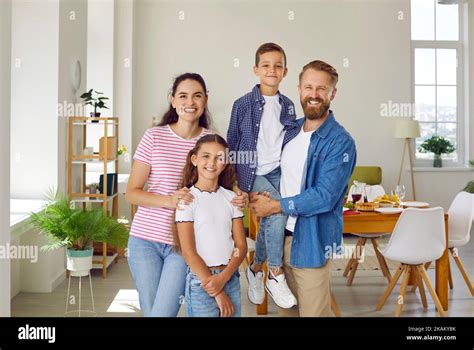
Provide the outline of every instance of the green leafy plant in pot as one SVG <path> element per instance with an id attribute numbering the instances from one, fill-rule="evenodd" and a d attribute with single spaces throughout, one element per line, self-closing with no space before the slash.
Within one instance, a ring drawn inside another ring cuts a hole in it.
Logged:
<path id="1" fill-rule="evenodd" d="M 441 156 L 444 154 L 449 154 L 455 151 L 456 149 L 452 143 L 448 139 L 441 137 L 435 135 L 427 139 L 420 145 L 419 152 L 426 153 L 430 152 L 434 154 L 434 159 L 433 166 L 437 168 L 442 168 L 442 160 Z"/>
<path id="2" fill-rule="evenodd" d="M 87 92 L 83 93 L 80 97 L 84 100 L 85 104 L 85 105 L 89 105 L 93 106 L 95 112 L 91 112 L 90 115 L 92 117 L 100 117 L 101 113 L 97 111 L 100 109 L 109 109 L 104 101 L 108 100 L 109 98 L 102 96 L 104 94 L 101 92 L 95 91 L 91 89 Z M 95 122 L 99 122 L 97 121 L 92 121 Z"/>
<path id="3" fill-rule="evenodd" d="M 129 234 L 127 227 L 120 223 L 114 218 L 107 215 L 102 208 L 97 208 L 90 210 L 82 210 L 73 206 L 71 200 L 66 196 L 58 192 L 51 192 L 48 196 L 47 203 L 44 209 L 39 212 L 30 214 L 30 223 L 42 233 L 46 238 L 49 243 L 40 248 L 43 250 L 50 250 L 57 249 L 61 247 L 67 247 L 67 268 L 71 273 L 72 276 L 87 276 L 92 266 L 93 246 L 93 242 L 105 242 L 115 247 L 120 248 L 126 247 Z"/>

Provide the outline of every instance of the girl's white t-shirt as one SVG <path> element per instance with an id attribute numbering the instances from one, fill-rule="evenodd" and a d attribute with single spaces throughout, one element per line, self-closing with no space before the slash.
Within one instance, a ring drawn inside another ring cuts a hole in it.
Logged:
<path id="1" fill-rule="evenodd" d="M 202 191 L 193 185 L 190 190 L 194 197 L 193 202 L 181 209 L 176 209 L 176 222 L 193 222 L 196 247 L 197 252 L 209 268 L 213 266 L 227 265 L 233 253 L 234 243 L 232 236 L 232 223 L 233 219 L 244 218 L 244 213 L 230 202 L 237 194 L 220 186 L 215 192 Z"/>

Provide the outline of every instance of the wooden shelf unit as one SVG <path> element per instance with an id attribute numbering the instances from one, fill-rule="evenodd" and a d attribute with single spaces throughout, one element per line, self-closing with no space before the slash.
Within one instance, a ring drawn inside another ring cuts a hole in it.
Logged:
<path id="1" fill-rule="evenodd" d="M 101 203 L 104 212 L 108 214 L 110 207 L 112 217 L 118 218 L 118 189 L 115 189 L 114 194 L 107 196 L 108 183 L 108 177 L 106 176 L 109 164 L 114 163 L 115 168 L 114 172 L 118 175 L 119 171 L 118 166 L 119 162 L 117 156 L 109 160 L 107 156 L 109 152 L 108 147 L 107 137 L 114 137 L 114 148 L 113 152 L 117 152 L 119 142 L 118 138 L 119 132 L 119 120 L 115 117 L 94 118 L 90 117 L 79 117 L 69 117 L 68 124 L 68 162 L 67 166 L 68 176 L 68 194 L 73 202 L 81 203 L 85 211 L 87 203 Z M 103 145 L 103 159 L 101 159 L 99 154 L 86 155 L 84 154 L 74 154 L 73 149 L 74 135 L 73 130 L 75 126 L 82 128 L 81 153 L 86 146 L 87 134 L 87 126 L 103 127 L 103 133 L 101 136 L 105 138 Z M 103 164 L 103 193 L 98 193 L 94 194 L 86 193 L 86 173 L 88 164 Z M 102 250 L 101 256 L 94 255 L 93 268 L 102 268 L 102 278 L 107 278 L 107 267 L 118 257 L 116 252 L 111 256 L 106 254 L 108 250 L 106 242 L 100 242 Z M 81 167 L 82 182 L 80 192 L 73 191 L 73 166 Z"/>

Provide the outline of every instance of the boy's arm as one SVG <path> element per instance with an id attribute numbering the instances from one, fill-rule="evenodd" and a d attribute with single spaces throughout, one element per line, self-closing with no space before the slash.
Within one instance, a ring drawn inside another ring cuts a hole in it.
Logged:
<path id="1" fill-rule="evenodd" d="M 229 126 L 227 134 L 227 142 L 231 151 L 235 151 L 237 147 L 240 137 L 239 122 L 240 110 L 238 100 L 234 102 L 232 110 L 231 115 Z"/>
<path id="2" fill-rule="evenodd" d="M 194 222 L 177 222 L 177 231 L 179 239 L 181 250 L 182 255 L 185 261 L 190 268 L 193 273 L 197 275 L 201 282 L 211 276 L 209 269 L 203 260 L 198 254 L 196 249 L 194 229 Z"/>
<path id="3" fill-rule="evenodd" d="M 323 164 L 321 170 L 321 175 L 316 185 L 307 189 L 296 196 L 284 198 L 280 200 L 281 211 L 287 215 L 307 217 L 330 211 L 334 206 L 348 183 L 356 162 L 356 149 L 354 141 L 348 138 L 336 140 L 336 146 L 328 155 Z"/>

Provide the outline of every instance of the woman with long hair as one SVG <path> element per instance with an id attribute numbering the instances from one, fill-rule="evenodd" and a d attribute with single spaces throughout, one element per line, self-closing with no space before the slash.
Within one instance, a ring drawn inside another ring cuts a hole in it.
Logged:
<path id="1" fill-rule="evenodd" d="M 175 78 L 170 95 L 170 105 L 159 126 L 147 129 L 136 150 L 134 161 L 126 192 L 126 201 L 139 206 L 132 223 L 128 245 L 128 261 L 139 295 L 140 306 L 144 316 L 162 316 L 167 317 L 176 316 L 183 300 L 186 274 L 186 265 L 181 255 L 174 249 L 173 230 L 175 209 L 181 204 L 190 204 L 194 198 L 187 187 L 179 188 L 187 155 L 201 137 L 212 133 L 209 129 L 210 121 L 207 105 L 208 98 L 206 85 L 202 77 L 195 73 L 185 73 Z M 237 190 L 237 196 L 232 204 L 242 207 L 248 203 L 248 196 Z M 148 184 L 147 191 L 143 188 Z"/>

